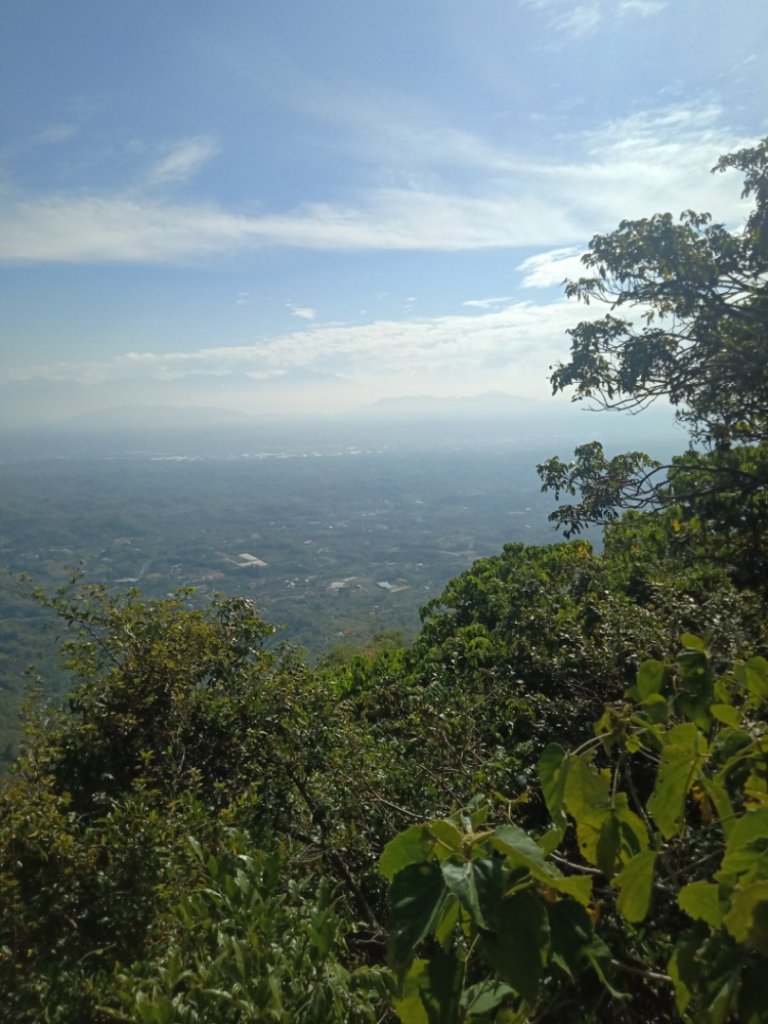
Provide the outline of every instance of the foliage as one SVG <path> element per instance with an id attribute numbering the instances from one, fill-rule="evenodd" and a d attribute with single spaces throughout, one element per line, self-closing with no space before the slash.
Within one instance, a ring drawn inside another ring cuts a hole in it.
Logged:
<path id="1" fill-rule="evenodd" d="M 556 367 L 551 378 L 554 392 L 574 388 L 574 400 L 587 399 L 604 408 L 637 411 L 660 397 L 668 400 L 702 451 L 691 451 L 663 467 L 638 451 L 608 458 L 597 442 L 580 446 L 569 464 L 556 457 L 538 467 L 544 490 L 580 498 L 579 502 L 561 507 L 550 517 L 571 535 L 589 524 L 615 521 L 619 509 L 671 509 L 670 523 L 690 523 L 692 534 L 704 533 L 722 559 L 735 566 L 735 577 L 750 584 L 760 583 L 766 570 L 765 539 L 768 522 L 768 250 L 768 138 L 757 145 L 722 158 L 714 170 L 738 169 L 745 177 L 743 196 L 756 201 L 743 231 L 731 233 L 707 215 L 685 210 L 677 222 L 667 213 L 636 221 L 623 221 L 612 234 L 594 236 L 582 261 L 591 273 L 567 284 L 567 294 L 586 302 L 606 303 L 610 310 L 603 318 L 585 320 L 569 331 L 572 341 L 570 361 Z"/>
<path id="2" fill-rule="evenodd" d="M 557 367 L 551 380 L 555 391 L 574 386 L 576 398 L 591 398 L 610 408 L 638 409 L 659 396 L 667 397 L 696 438 L 722 447 L 735 442 L 760 442 L 768 439 L 768 375 L 766 371 L 766 327 L 768 323 L 768 295 L 765 278 L 768 262 L 764 226 L 768 210 L 768 142 L 767 138 L 758 145 L 723 158 L 714 169 L 736 168 L 745 175 L 744 196 L 756 199 L 745 231 L 730 233 L 721 224 L 712 224 L 710 215 L 684 211 L 677 222 L 667 213 L 636 221 L 623 221 L 613 234 L 594 236 L 582 263 L 593 274 L 569 283 L 565 292 L 589 304 L 592 300 L 607 303 L 611 312 L 601 319 L 584 321 L 569 331 L 572 339 L 571 362 Z M 616 316 L 625 310 L 637 315 Z"/>
<path id="3" fill-rule="evenodd" d="M 200 1021 L 284 1024 L 362 1024 L 376 1019 L 375 1006 L 388 987 L 383 972 L 364 968 L 350 972 L 338 958 L 345 953 L 343 936 L 348 927 L 337 914 L 327 880 L 316 891 L 312 880 L 281 882 L 285 860 L 275 853 L 254 849 L 246 836 L 229 831 L 217 853 L 205 851 L 193 837 L 187 839 L 197 860 L 197 879 L 155 927 L 147 958 L 118 971 L 113 999 L 121 1008 L 113 1017 L 148 1024 L 189 1024 Z"/>
<path id="4" fill-rule="evenodd" d="M 684 633 L 683 648 L 674 664 L 644 661 L 624 701 L 608 706 L 595 727 L 595 738 L 568 754 L 555 743 L 543 751 L 538 768 L 541 791 L 550 814 L 550 826 L 535 837 L 513 824 L 488 825 L 484 807 L 414 826 L 389 843 L 381 858 L 381 872 L 389 879 L 392 910 L 390 960 L 400 979 L 395 1006 L 403 1024 L 559 1019 L 569 986 L 578 986 L 583 1019 L 633 1019 L 631 1006 L 649 998 L 638 985 L 664 987 L 684 1019 L 709 1024 L 762 1021 L 768 1011 L 762 976 L 768 964 L 765 922 L 768 909 L 768 736 L 766 732 L 768 661 L 757 656 L 718 676 L 702 638 Z M 613 1002 L 601 1015 L 599 996 L 587 1016 L 582 975 L 596 977 Z M 676 1019 L 672 1005 L 654 1009 L 653 1019 Z M 620 941 L 629 960 L 617 960 L 614 950 Z"/>

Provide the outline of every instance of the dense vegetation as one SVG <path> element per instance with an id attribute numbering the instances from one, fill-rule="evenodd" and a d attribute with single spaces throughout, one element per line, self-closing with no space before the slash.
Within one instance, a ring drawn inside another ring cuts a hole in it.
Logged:
<path id="1" fill-rule="evenodd" d="M 195 606 L 188 591 L 155 600 L 74 579 L 38 599 L 70 629 L 62 652 L 75 684 L 61 709 L 41 699 L 30 708 L 25 747 L 0 795 L 0 1021 L 57 1023 L 400 1022 L 407 1024 L 532 1021 L 763 1021 L 768 1014 L 763 978 L 768 963 L 768 634 L 764 567 L 768 548 L 768 341 L 768 141 L 720 162 L 741 170 L 756 207 L 743 232 L 732 234 L 696 214 L 623 223 L 615 234 L 594 239 L 584 263 L 596 274 L 571 286 L 584 298 L 610 302 L 611 313 L 574 328 L 572 362 L 555 370 L 553 383 L 616 405 L 669 397 L 698 445 L 664 469 L 637 453 L 610 459 L 595 445 L 582 446 L 571 464 L 554 459 L 541 467 L 544 484 L 577 500 L 554 515 L 572 532 L 595 520 L 606 524 L 604 552 L 597 556 L 583 539 L 541 548 L 509 543 L 500 555 L 480 560 L 426 607 L 415 643 L 329 657 L 313 670 L 292 650 L 266 647 L 270 631 L 246 596 Z M 637 307 L 625 320 L 614 315 L 621 306 Z"/>

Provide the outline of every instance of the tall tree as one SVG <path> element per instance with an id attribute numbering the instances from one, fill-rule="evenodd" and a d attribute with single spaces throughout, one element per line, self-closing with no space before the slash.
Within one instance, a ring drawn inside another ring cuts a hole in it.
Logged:
<path id="1" fill-rule="evenodd" d="M 605 317 L 582 321 L 569 331 L 572 343 L 569 360 L 555 367 L 551 379 L 554 393 L 573 388 L 574 400 L 587 400 L 604 409 L 638 411 L 660 398 L 670 401 L 680 422 L 688 428 L 694 449 L 665 468 L 637 451 L 608 460 L 597 443 L 583 445 L 569 464 L 555 457 L 538 468 L 545 488 L 581 499 L 559 509 L 552 516 L 570 535 L 589 523 L 611 522 L 622 508 L 642 509 L 675 506 L 681 519 L 701 525 L 703 510 L 715 531 L 752 538 L 738 558 L 753 557 L 768 528 L 768 137 L 756 145 L 720 158 L 713 173 L 735 168 L 744 175 L 743 197 L 754 201 L 743 229 L 730 231 L 707 214 L 686 210 L 676 220 L 669 212 L 622 223 L 611 234 L 594 236 L 582 261 L 589 273 L 567 284 L 566 292 L 587 304 L 599 302 L 609 306 Z M 713 496 L 723 496 L 720 511 L 712 504 Z M 734 520 L 733 503 L 741 510 Z"/>

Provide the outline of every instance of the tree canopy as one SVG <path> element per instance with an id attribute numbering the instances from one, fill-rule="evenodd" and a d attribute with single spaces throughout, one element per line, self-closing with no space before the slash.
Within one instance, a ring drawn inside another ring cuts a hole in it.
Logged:
<path id="1" fill-rule="evenodd" d="M 675 548 L 698 557 L 702 542 L 743 582 L 754 583 L 765 577 L 768 527 L 768 141 L 720 158 L 713 173 L 736 169 L 744 175 L 743 197 L 754 202 L 742 228 L 732 232 L 706 214 L 685 210 L 676 221 L 669 212 L 622 223 L 614 232 L 594 237 L 581 261 L 590 273 L 567 284 L 566 291 L 586 304 L 597 302 L 609 306 L 605 316 L 583 320 L 571 330 L 571 359 L 555 367 L 551 379 L 554 392 L 573 389 L 573 401 L 590 400 L 597 408 L 636 413 L 658 399 L 669 402 L 690 436 L 690 450 L 665 466 L 636 451 L 608 458 L 598 441 L 578 447 L 571 462 L 555 457 L 538 467 L 544 489 L 579 499 L 556 510 L 551 517 L 570 536 L 590 524 L 615 522 L 623 510 L 667 510 Z"/>
<path id="2" fill-rule="evenodd" d="M 566 284 L 566 294 L 587 303 L 607 303 L 609 311 L 603 318 L 584 320 L 568 332 L 572 340 L 570 360 L 556 367 L 551 379 L 554 392 L 575 388 L 575 399 L 591 399 L 604 407 L 636 411 L 661 396 L 669 400 L 695 439 L 720 448 L 738 442 L 759 442 L 768 439 L 768 181 L 768 142 L 767 138 L 758 145 L 721 158 L 713 171 L 740 170 L 745 178 L 742 196 L 756 201 L 744 227 L 734 233 L 713 222 L 710 214 L 685 210 L 676 221 L 670 212 L 622 222 L 614 232 L 594 237 L 581 261 L 590 273 Z"/>

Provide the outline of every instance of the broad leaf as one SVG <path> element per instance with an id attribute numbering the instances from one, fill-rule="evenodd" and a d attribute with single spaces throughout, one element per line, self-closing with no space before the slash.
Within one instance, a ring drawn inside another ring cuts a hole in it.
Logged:
<path id="1" fill-rule="evenodd" d="M 386 879 L 391 882 L 397 873 L 409 865 L 423 862 L 434 844 L 433 838 L 425 825 L 415 825 L 410 827 L 386 844 L 382 852 L 379 862 L 379 870 Z"/>
<path id="2" fill-rule="evenodd" d="M 764 700 L 768 699 L 768 660 L 759 656 L 749 659 L 743 667 L 743 672 L 744 682 L 748 690 L 760 700 Z"/>
<path id="3" fill-rule="evenodd" d="M 465 837 L 464 833 L 452 822 L 446 819 L 431 821 L 427 826 L 428 831 L 436 841 L 434 851 L 440 860 L 452 854 L 460 854 Z"/>
<path id="4" fill-rule="evenodd" d="M 500 978 L 508 984 L 525 999 L 533 999 L 537 994 L 542 974 L 543 962 L 549 947 L 549 924 L 547 915 L 541 900 L 529 889 L 504 899 L 498 909 L 493 933 L 481 935 L 479 946 L 480 953 L 484 960 L 495 968 Z"/>
<path id="5" fill-rule="evenodd" d="M 730 911 L 723 917 L 723 922 L 728 930 L 738 942 L 756 950 L 763 955 L 768 954 L 768 880 L 762 880 L 736 889 L 733 895 Z"/>
<path id="6" fill-rule="evenodd" d="M 564 824 L 566 820 L 563 808 L 564 790 L 568 768 L 565 750 L 557 743 L 546 746 L 538 761 L 538 772 L 544 798 L 551 817 L 556 824 Z"/>
<path id="7" fill-rule="evenodd" d="M 440 867 L 447 890 L 452 894 L 463 908 L 467 911 L 474 922 L 481 927 L 489 929 L 490 925 L 485 918 L 478 899 L 477 882 L 477 874 L 485 869 L 486 875 L 493 871 L 493 865 L 488 861 L 472 861 L 460 863 L 451 860 L 443 862 Z M 502 889 L 498 894 L 498 899 L 504 894 Z"/>
<path id="8" fill-rule="evenodd" d="M 391 920 L 389 954 L 391 964 L 397 970 L 408 962 L 418 946 L 431 931 L 446 898 L 446 889 L 442 873 L 437 864 L 410 864 L 396 875 L 390 887 Z"/>
<path id="9" fill-rule="evenodd" d="M 611 883 L 620 890 L 617 905 L 621 914 L 631 923 L 638 923 L 645 919 L 649 910 L 652 892 L 654 873 L 657 856 L 656 852 L 651 850 L 643 850 L 628 861 Z"/>
<path id="10" fill-rule="evenodd" d="M 507 997 L 515 994 L 514 990 L 506 983 L 493 980 L 487 980 L 468 987 L 465 991 L 462 998 L 462 1005 L 469 1015 L 487 1015 L 497 1008 L 503 1001 Z"/>
<path id="11" fill-rule="evenodd" d="M 610 970 L 611 953 L 608 947 L 594 932 L 592 921 L 584 908 L 569 900 L 562 900 L 548 907 L 551 941 L 551 960 L 573 979 L 577 978 L 584 967 L 589 964 L 610 993 L 618 999 L 623 995 L 615 989 L 607 978 L 606 970 Z"/>
<path id="12" fill-rule="evenodd" d="M 495 849 L 504 854 L 512 865 L 527 869 L 536 881 L 561 893 L 571 895 L 585 905 L 590 902 L 592 883 L 590 877 L 564 877 L 556 865 L 546 860 L 544 853 L 539 844 L 520 828 L 512 825 L 506 825 L 496 828 L 489 842 Z"/>
<path id="13" fill-rule="evenodd" d="M 665 839 L 669 839 L 679 831 L 683 822 L 685 798 L 693 782 L 697 780 L 706 755 L 706 742 L 694 723 L 688 722 L 673 727 L 667 735 L 663 748 L 661 762 L 654 790 L 648 802 L 648 810 Z"/>
<path id="14" fill-rule="evenodd" d="M 669 674 L 669 670 L 665 664 L 652 658 L 641 663 L 637 671 L 636 684 L 637 694 L 642 701 L 660 693 Z"/>
<path id="15" fill-rule="evenodd" d="M 680 891 L 678 898 L 678 903 L 681 909 L 695 920 L 702 920 L 714 928 L 718 928 L 722 922 L 723 914 L 720 904 L 720 890 L 718 885 L 704 881 L 697 881 L 685 885 Z"/>
<path id="16" fill-rule="evenodd" d="M 399 994 L 392 999 L 394 1007 L 401 1024 L 429 1024 L 429 1019 L 421 995 L 422 982 L 426 977 L 428 961 L 421 959 L 416 959 L 401 982 Z"/>
<path id="17" fill-rule="evenodd" d="M 718 721 L 732 728 L 738 728 L 741 723 L 741 714 L 739 709 L 730 704 L 724 703 L 714 703 L 710 705 L 709 710 L 712 716 Z"/>

